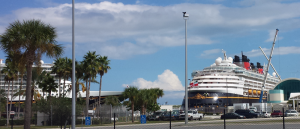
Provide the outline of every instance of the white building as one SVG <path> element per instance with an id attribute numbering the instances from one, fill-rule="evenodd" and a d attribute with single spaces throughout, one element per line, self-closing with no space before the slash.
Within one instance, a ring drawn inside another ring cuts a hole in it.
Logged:
<path id="1" fill-rule="evenodd" d="M 17 92 L 19 90 L 21 82 L 21 78 L 18 78 L 14 80 L 13 85 L 13 92 L 12 89 L 12 83 L 10 83 L 9 92 L 8 89 L 8 83 L 6 83 L 6 84 L 4 79 L 5 75 L 0 73 L 0 89 L 3 89 L 7 92 L 5 93 L 9 93 L 9 99 L 11 96 L 11 94 L 13 94 Z M 55 65 L 52 63 L 44 63 L 41 59 L 41 68 L 45 71 L 50 73 L 52 70 L 52 68 L 51 67 Z M 68 97 L 71 93 L 69 92 L 70 84 L 71 86 L 71 81 L 66 80 L 65 83 L 66 85 L 64 90 Z M 26 90 L 26 73 L 23 78 L 22 90 Z M 38 88 L 38 85 L 36 85 L 35 88 L 36 92 L 38 92 L 42 97 L 43 95 L 42 89 Z M 0 59 L 0 70 L 7 66 L 1 61 L 4 59 Z M 63 85 L 64 81 L 62 77 L 60 85 L 61 89 L 61 95 L 63 92 Z M 53 92 L 52 91 L 51 96 L 58 96 L 59 92 L 59 88 L 57 88 L 57 92 Z M 59 84 L 58 83 L 59 81 L 58 77 L 55 77 L 55 83 Z M 44 97 L 48 96 L 48 93 L 45 93 Z M 57 74 L 50 74 L 51 76 L 55 76 Z M 23 97 L 20 98 L 23 100 L 25 100 L 25 98 Z M 19 98 L 17 97 L 13 100 L 17 100 Z M 37 67 L 37 65 L 33 65 L 33 67 Z"/>

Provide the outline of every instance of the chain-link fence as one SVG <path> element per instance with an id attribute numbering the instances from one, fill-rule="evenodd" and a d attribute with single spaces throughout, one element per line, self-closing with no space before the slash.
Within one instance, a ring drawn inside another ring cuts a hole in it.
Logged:
<path id="1" fill-rule="evenodd" d="M 83 128 L 87 127 L 92 128 L 105 128 L 109 129 L 114 128 L 130 129 L 134 128 L 139 129 L 155 129 L 186 128 L 194 129 L 198 128 L 205 129 L 249 129 L 257 128 L 260 129 L 277 129 L 300 128 L 300 119 L 298 111 L 292 109 L 287 107 L 276 107 L 261 109 L 235 109 L 223 107 L 214 108 L 210 107 L 202 107 L 197 110 L 189 110 L 187 114 L 188 118 L 187 125 L 185 119 L 185 113 L 179 110 L 167 111 L 160 111 L 143 114 L 139 111 L 131 112 L 131 110 L 126 109 L 126 106 L 119 106 L 101 105 L 101 107 L 93 108 L 92 107 L 88 115 L 90 118 L 90 124 L 88 127 L 85 119 L 84 110 L 79 111 L 76 122 L 76 125 Z M 53 113 L 47 114 L 40 112 L 33 112 L 31 119 L 31 124 L 38 126 L 42 128 L 47 126 L 66 128 L 70 127 L 71 121 L 71 116 L 65 117 L 63 109 L 59 109 L 63 111 L 58 114 Z M 20 117 L 19 119 L 15 118 L 13 123 L 11 118 L 8 124 L 21 125 L 24 123 L 24 117 Z M 0 121 L 1 126 L 4 126 L 7 122 L 3 118 Z M 53 110 L 60 107 L 52 107 Z"/>

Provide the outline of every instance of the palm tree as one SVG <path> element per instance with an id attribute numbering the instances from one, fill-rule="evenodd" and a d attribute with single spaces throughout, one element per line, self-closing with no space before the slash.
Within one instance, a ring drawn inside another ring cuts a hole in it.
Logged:
<path id="1" fill-rule="evenodd" d="M 7 75 L 7 70 L 5 68 L 1 70 L 1 74 L 4 74 L 5 75 L 4 80 L 4 88 L 9 79 Z M 6 100 L 6 108 L 8 111 L 8 101 L 9 97 L 8 99 L 9 93 L 9 85 L 8 87 L 8 91 L 6 95 L 7 95 Z M 9 119 L 7 119 L 7 127 L 8 127 L 9 121 Z M 9 117 L 7 112 L 6 115 L 7 117 L 5 118 L 8 118 Z"/>
<path id="2" fill-rule="evenodd" d="M 12 52 L 10 52 L 8 56 L 6 56 L 7 58 L 5 62 L 6 67 L 1 70 L 3 71 L 0 71 L 6 75 L 6 79 L 8 82 L 8 90 L 7 99 L 9 95 L 9 94 L 11 95 L 10 108 L 9 107 L 8 119 L 10 118 L 10 114 L 12 106 L 12 99 L 14 98 L 13 94 L 14 95 L 13 85 L 14 81 L 16 78 L 17 74 L 17 70 L 15 65 L 15 61 L 12 59 L 14 58 Z M 10 88 L 9 90 L 10 84 L 11 81 L 12 83 L 12 87 L 11 94 L 10 92 Z"/>
<path id="3" fill-rule="evenodd" d="M 25 112 L 24 129 L 30 129 L 31 111 L 31 88 L 32 70 L 32 66 L 34 62 L 39 62 L 42 56 L 45 55 L 50 58 L 54 57 L 58 57 L 62 54 L 63 50 L 61 46 L 57 44 L 55 40 L 56 36 L 55 28 L 49 25 L 45 24 L 39 20 L 34 20 L 22 21 L 24 22 L 16 21 L 9 25 L 2 36 L 0 45 L 6 54 L 11 51 L 18 52 L 26 61 L 27 78 L 26 89 Z"/>
<path id="4" fill-rule="evenodd" d="M 158 88 L 152 88 L 150 89 L 153 93 L 153 96 L 155 100 L 155 103 L 157 103 L 157 99 L 163 96 L 164 94 L 163 90 Z"/>
<path id="5" fill-rule="evenodd" d="M 84 59 L 83 63 L 85 70 L 86 81 L 87 79 L 89 83 L 88 85 L 86 82 L 86 108 L 85 112 L 86 110 L 86 116 L 88 112 L 89 101 L 89 98 L 90 84 L 93 79 L 94 81 L 94 79 L 96 76 L 99 64 L 98 60 L 98 56 L 100 55 L 96 55 L 96 51 L 92 52 L 89 51 L 85 56 L 84 54 Z"/>
<path id="6" fill-rule="evenodd" d="M 63 61 L 63 67 L 62 65 L 63 69 L 62 67 L 63 71 L 64 82 L 63 87 L 63 98 L 65 95 L 65 81 L 71 77 L 72 67 L 72 59 L 65 57 Z"/>
<path id="7" fill-rule="evenodd" d="M 18 94 L 19 98 L 19 104 L 18 102 L 19 106 L 17 107 L 21 107 L 20 98 L 20 96 L 24 94 L 24 91 L 25 90 L 22 90 L 23 81 L 25 72 L 26 71 L 25 67 L 25 63 L 22 61 L 25 59 L 20 59 L 18 62 L 17 68 L 18 66 L 19 75 L 21 79 L 20 88 L 19 86 L 19 91 L 22 91 L 23 91 L 23 92 L 20 92 L 22 93 Z M 20 109 L 22 108 L 18 108 L 18 120 L 20 117 Z"/>
<path id="8" fill-rule="evenodd" d="M 105 104 L 110 105 L 113 107 L 119 105 L 120 105 L 120 101 L 118 97 L 116 96 L 107 96 L 106 98 L 105 96 L 104 102 Z"/>
<path id="9" fill-rule="evenodd" d="M 150 96 L 153 101 L 150 103 L 154 104 L 152 103 L 157 104 L 157 99 L 163 96 L 164 94 L 163 90 L 158 88 L 150 88 Z"/>
<path id="10" fill-rule="evenodd" d="M 12 106 L 12 100 L 14 97 L 14 81 L 17 77 L 18 76 L 17 73 L 18 73 L 17 68 L 17 62 L 16 64 L 17 55 L 16 57 L 12 51 L 10 51 L 6 57 L 7 57 L 6 62 L 5 60 L 6 67 L 8 71 L 8 75 L 9 79 L 12 83 L 11 98 L 9 113 L 10 114 Z"/>
<path id="11" fill-rule="evenodd" d="M 14 95 L 14 96 L 18 96 L 19 98 L 19 102 L 15 104 L 15 106 L 20 107 L 21 107 L 20 99 L 22 95 L 23 96 L 25 92 L 26 91 L 21 89 L 23 88 L 19 88 L 18 90 Z M 18 108 L 18 120 L 20 117 L 20 109 L 22 108 Z M 22 81 L 21 80 L 21 82 L 22 82 Z M 18 103 L 18 106 L 17 105 Z"/>
<path id="12" fill-rule="evenodd" d="M 125 99 L 129 98 L 129 100 L 131 103 L 132 117 L 132 124 L 134 121 L 133 113 L 134 111 L 134 103 L 136 100 L 138 96 L 138 92 L 139 92 L 137 88 L 138 87 L 134 87 L 130 86 L 131 87 L 126 88 L 123 93 L 123 95 Z"/>
<path id="13" fill-rule="evenodd" d="M 63 68 L 64 62 L 63 64 L 64 58 L 57 58 L 54 63 L 54 66 L 52 68 L 52 73 L 56 73 L 59 79 L 58 83 L 59 91 L 59 97 L 61 97 L 61 83 L 60 85 L 61 81 L 61 77 L 63 77 L 63 72 L 64 74 Z"/>
<path id="14" fill-rule="evenodd" d="M 139 96 L 140 104 L 142 104 L 142 114 L 144 115 L 146 112 L 147 106 L 149 103 L 153 103 L 157 100 L 155 98 L 154 100 L 153 94 L 153 90 L 149 89 L 142 89 L 141 91 L 140 89 Z"/>
<path id="15" fill-rule="evenodd" d="M 107 56 L 100 56 L 98 59 L 99 62 L 98 73 L 100 76 L 100 80 L 99 93 L 99 97 L 98 106 L 100 105 L 101 95 L 102 82 L 102 78 L 105 73 L 107 73 L 108 70 L 112 68 L 109 66 L 108 65 L 110 64 L 110 60 L 107 59 Z"/>
<path id="16" fill-rule="evenodd" d="M 81 82 L 82 79 L 83 81 L 84 73 L 84 67 L 82 62 L 79 62 L 78 64 L 77 60 L 75 63 L 76 67 L 75 68 L 76 70 L 75 77 L 76 93 L 75 99 L 77 102 L 77 98 L 79 90 L 79 85 L 83 86 L 82 87 L 82 91 L 84 92 L 85 91 L 85 87 L 84 83 Z"/>
<path id="17" fill-rule="evenodd" d="M 40 88 L 44 91 L 42 92 L 47 92 L 48 94 L 49 99 L 50 99 L 52 95 L 51 96 L 51 92 L 55 92 L 57 87 L 59 86 L 55 83 L 54 77 L 53 79 L 52 75 L 51 77 L 50 74 L 45 75 L 47 76 L 42 80 L 43 81 L 39 83 L 39 88 Z"/>
<path id="18" fill-rule="evenodd" d="M 6 93 L 4 89 L 0 89 L 0 114 L 3 112 L 1 111 L 6 111 L 3 109 L 7 109 L 5 107 L 7 99 L 5 96 L 6 96 Z M 0 117 L 1 120 L 1 115 Z"/>

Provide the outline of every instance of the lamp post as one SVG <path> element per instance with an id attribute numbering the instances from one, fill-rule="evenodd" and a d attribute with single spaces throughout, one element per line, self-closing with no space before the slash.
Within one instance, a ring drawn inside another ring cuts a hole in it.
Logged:
<path id="1" fill-rule="evenodd" d="M 72 129 L 75 129 L 76 115 L 75 117 L 76 112 L 75 114 L 76 102 L 75 100 L 76 94 L 75 77 L 75 38 L 74 34 L 75 36 L 74 28 L 75 24 L 74 19 L 75 3 L 75 0 L 72 0 L 72 123 L 71 121 L 72 125 Z M 52 117 L 51 118 L 52 120 Z"/>
<path id="2" fill-rule="evenodd" d="M 183 18 L 185 21 L 185 124 L 188 124 L 188 114 L 187 116 L 188 110 L 188 98 L 187 83 L 188 83 L 187 76 L 187 21 L 189 18 L 189 14 L 188 14 L 185 12 L 183 12 Z"/>

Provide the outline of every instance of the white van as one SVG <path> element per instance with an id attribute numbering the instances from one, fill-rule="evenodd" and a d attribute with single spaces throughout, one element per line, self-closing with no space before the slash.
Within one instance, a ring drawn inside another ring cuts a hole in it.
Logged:
<path id="1" fill-rule="evenodd" d="M 255 107 L 250 107 L 249 110 L 251 110 L 255 112 L 257 112 L 257 108 Z"/>

